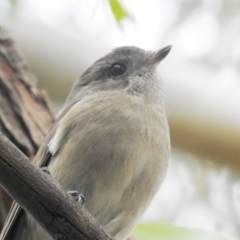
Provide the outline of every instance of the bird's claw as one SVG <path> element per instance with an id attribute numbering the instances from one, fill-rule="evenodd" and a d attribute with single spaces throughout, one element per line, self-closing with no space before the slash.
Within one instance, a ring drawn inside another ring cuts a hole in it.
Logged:
<path id="1" fill-rule="evenodd" d="M 81 194 L 78 193 L 78 191 L 68 191 L 69 194 L 73 197 L 76 202 L 82 204 L 80 205 L 84 205 L 85 201 L 86 201 L 85 197 Z"/>
<path id="2" fill-rule="evenodd" d="M 49 175 L 51 175 L 49 170 L 48 167 L 41 167 L 42 171 L 48 174 Z"/>

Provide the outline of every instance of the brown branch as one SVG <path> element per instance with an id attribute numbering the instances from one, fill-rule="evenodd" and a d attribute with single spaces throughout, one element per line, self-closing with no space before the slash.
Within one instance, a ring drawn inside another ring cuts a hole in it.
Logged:
<path id="1" fill-rule="evenodd" d="M 0 25 L 0 131 L 6 136 L 24 153 L 32 160 L 34 156 L 49 129 L 54 121 L 54 117 L 52 112 L 49 107 L 45 93 L 38 88 L 36 78 L 30 70 L 16 47 L 14 42 L 4 29 L 2 29 Z M 1 229 L 9 209 L 12 201 L 5 191 L 0 186 L 0 229 Z"/>
<path id="2" fill-rule="evenodd" d="M 88 240 L 107 240 L 111 239 L 110 237 L 80 203 L 76 203 L 70 195 L 64 191 L 62 187 L 47 173 L 36 167 L 33 163 L 28 160 L 26 156 L 22 153 L 0 132 L 0 183 L 6 190 L 28 213 L 32 215 L 45 230 L 55 239 L 60 239 L 77 240 L 75 239 Z"/>
<path id="3" fill-rule="evenodd" d="M 46 98 L 46 94 L 39 89 L 36 83 L 36 78 L 25 63 L 23 58 L 17 49 L 12 39 L 0 28 L 0 128 L 4 135 L 6 136 L 28 156 L 32 159 L 34 157 L 47 132 L 54 121 L 54 117 L 50 109 Z"/>

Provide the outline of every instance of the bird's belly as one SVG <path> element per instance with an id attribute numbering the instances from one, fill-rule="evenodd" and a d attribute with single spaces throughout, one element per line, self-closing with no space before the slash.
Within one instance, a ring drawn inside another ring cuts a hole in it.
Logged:
<path id="1" fill-rule="evenodd" d="M 65 161 L 60 169 L 66 169 L 63 171 L 56 171 L 58 167 L 54 167 L 52 174 L 66 190 L 76 190 L 83 194 L 86 200 L 85 207 L 96 220 L 113 236 L 118 239 L 124 239 L 129 233 L 136 221 L 149 204 L 153 196 L 157 190 L 161 180 L 165 174 L 166 166 L 166 156 L 162 155 L 162 144 L 156 145 L 153 148 L 144 141 L 134 141 L 125 139 L 124 143 L 116 142 L 109 137 L 105 139 L 95 139 L 91 144 L 92 148 L 88 150 L 84 148 L 83 143 L 79 144 L 83 146 L 70 155 L 76 157 L 67 160 L 75 162 L 77 164 L 69 164 Z M 55 159 L 59 166 L 61 159 Z M 71 176 L 77 176 L 77 178 L 71 179 Z M 141 146 L 142 142 L 146 146 Z M 63 153 L 60 155 L 65 158 Z"/>
<path id="2" fill-rule="evenodd" d="M 135 102 L 127 102 L 119 112 L 118 109 L 109 111 L 113 107 L 105 105 L 107 104 L 111 105 L 111 101 L 107 101 L 101 111 L 99 110 L 88 112 L 87 122 L 85 118 L 79 118 L 75 123 L 74 128 L 69 128 L 66 133 L 59 131 L 59 136 L 65 136 L 65 142 L 56 138 L 52 145 L 60 149 L 51 161 L 49 168 L 52 175 L 67 191 L 72 190 L 76 190 L 83 194 L 86 200 L 85 207 L 106 230 L 113 236 L 118 239 L 123 239 L 127 236 L 139 217 L 149 204 L 153 196 L 156 192 L 165 174 L 169 151 L 169 140 L 167 123 L 164 114 L 159 116 L 159 111 L 150 109 Z M 60 124 L 58 128 L 62 128 Z"/>

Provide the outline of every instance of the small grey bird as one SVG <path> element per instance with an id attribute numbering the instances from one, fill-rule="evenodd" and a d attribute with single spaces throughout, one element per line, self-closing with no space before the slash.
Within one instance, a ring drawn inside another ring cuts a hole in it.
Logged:
<path id="1" fill-rule="evenodd" d="M 104 228 L 110 234 L 117 240 L 125 240 L 129 235 L 150 203 L 162 182 L 166 171 L 170 149 L 169 130 L 164 107 L 164 95 L 161 81 L 155 71 L 157 66 L 167 55 L 172 47 L 168 46 L 157 52 L 148 52 L 136 47 L 121 47 L 114 50 L 104 57 L 95 62 L 90 68 L 86 70 L 73 86 L 61 113 L 43 143 L 34 160 L 39 167 L 48 166 L 50 173 L 67 191 L 76 190 L 86 198 L 85 207 Z M 47 240 L 52 239 L 31 216 L 24 212 L 18 204 L 14 203 L 1 235 L 0 240 Z"/>

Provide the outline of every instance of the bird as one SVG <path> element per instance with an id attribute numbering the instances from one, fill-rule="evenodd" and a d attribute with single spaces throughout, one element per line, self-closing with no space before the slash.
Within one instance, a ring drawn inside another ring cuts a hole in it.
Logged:
<path id="1" fill-rule="evenodd" d="M 84 206 L 90 213 L 114 239 L 119 240 L 127 239 L 152 200 L 165 178 L 171 148 L 169 130 L 164 101 L 164 92 L 161 79 L 156 70 L 157 66 L 170 52 L 172 46 L 167 46 L 157 51 L 147 51 L 134 46 L 123 46 L 115 49 L 91 65 L 74 84 L 58 117 L 46 137 L 34 159 L 34 163 L 40 167 L 48 167 L 50 173 L 63 187 L 67 191 L 76 190 L 84 196 L 85 201 Z M 0 240 L 48 240 L 53 239 L 36 221 L 15 202 L 14 202 L 1 233 Z"/>

